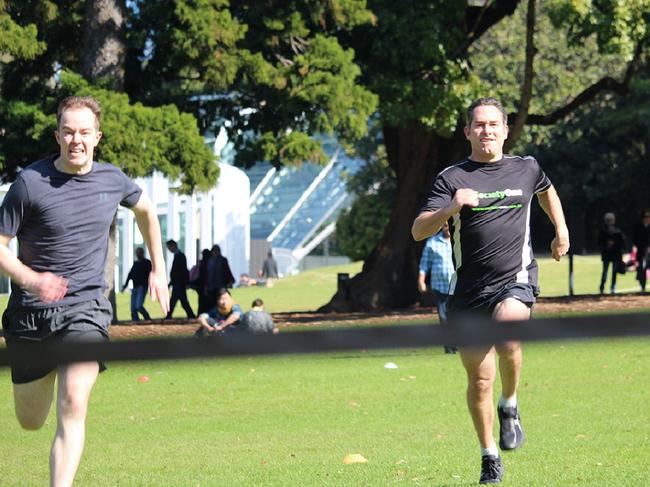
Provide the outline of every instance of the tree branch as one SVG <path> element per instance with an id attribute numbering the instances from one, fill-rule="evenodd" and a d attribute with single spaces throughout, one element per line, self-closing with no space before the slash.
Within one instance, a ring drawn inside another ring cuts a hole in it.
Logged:
<path id="1" fill-rule="evenodd" d="M 630 85 L 633 77 L 639 67 L 641 58 L 644 48 L 644 41 L 642 41 L 636 46 L 634 57 L 628 64 L 622 82 L 608 76 L 601 79 L 584 90 L 580 93 L 572 100 L 564 106 L 546 115 L 538 115 L 532 114 L 527 117 L 526 123 L 530 125 L 553 125 L 559 120 L 565 117 L 581 106 L 593 100 L 601 93 L 609 91 L 618 94 L 623 97 L 628 95 L 630 91 Z"/>
<path id="2" fill-rule="evenodd" d="M 524 79 L 521 89 L 521 95 L 519 105 L 519 110 L 511 127 L 506 141 L 504 147 L 505 151 L 509 151 L 520 137 L 525 126 L 532 97 L 534 72 L 534 58 L 537 51 L 534 42 L 534 37 L 536 21 L 536 0 L 528 0 L 526 28 L 526 43 L 525 58 Z"/>
<path id="3" fill-rule="evenodd" d="M 473 7 L 468 6 L 466 10 L 466 16 L 467 34 L 466 41 L 462 44 L 457 53 L 458 57 L 464 55 L 471 45 L 477 40 L 490 28 L 501 21 L 504 17 L 512 15 L 520 2 L 520 0 L 487 0 L 484 6 Z"/>
<path id="4" fill-rule="evenodd" d="M 476 7 L 468 6 L 466 9 L 466 26 L 467 34 L 464 42 L 454 52 L 450 54 L 449 59 L 457 59 L 465 57 L 467 51 L 473 42 L 479 38 L 491 27 L 499 22 L 505 17 L 513 14 L 520 0 L 486 0 L 484 5 Z M 437 76 L 434 72 L 431 66 L 426 66 L 413 73 L 404 73 L 414 79 L 429 79 L 437 82 Z"/>

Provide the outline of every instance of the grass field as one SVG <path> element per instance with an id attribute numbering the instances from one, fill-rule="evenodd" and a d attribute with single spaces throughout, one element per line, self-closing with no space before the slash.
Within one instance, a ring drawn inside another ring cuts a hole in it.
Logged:
<path id="1" fill-rule="evenodd" d="M 88 421 L 87 445 L 77 479 L 78 486 L 288 486 L 475 485 L 478 477 L 478 450 L 464 401 L 464 373 L 457 357 L 442 354 L 440 349 L 415 350 L 182 362 L 112 364 L 94 388 Z M 650 339 L 601 342 L 576 342 L 537 344 L 526 347 L 526 361 L 519 397 L 528 440 L 520 451 L 504 454 L 506 473 L 503 485 L 530 486 L 648 486 L 650 467 L 647 462 L 650 416 L 647 378 L 650 374 Z M 6 450 L 0 457 L 3 486 L 46 486 L 48 449 L 55 426 L 54 414 L 40 432 L 22 432 L 13 418 L 8 371 L 0 369 L 0 441 Z M 341 461 L 349 453 L 361 453 L 369 462 L 346 466 Z M 396 363 L 399 369 L 384 369 L 388 361 Z M 150 376 L 149 383 L 137 382 L 140 375 Z"/>
<path id="2" fill-rule="evenodd" d="M 265 357 L 173 362 L 115 363 L 100 377 L 91 399 L 85 452 L 77 477 L 77 486 L 361 486 L 406 485 L 447 486 L 477 484 L 479 469 L 478 448 L 464 400 L 465 375 L 458 358 L 433 349 Z M 649 444 L 650 338 L 601 341 L 579 341 L 527 344 L 519 398 L 528 441 L 520 451 L 503 454 L 506 470 L 503 486 L 637 486 L 650 485 Z M 56 425 L 53 412 L 42 431 L 22 432 L 13 416 L 9 370 L 0 369 L 0 444 L 5 448 L 0 458 L 0 486 L 47 486 L 49 445 Z M 322 269 L 280 281 L 274 288 L 235 289 L 235 297 L 246 308 L 253 297 L 262 297 L 273 311 L 313 310 L 328 300 L 336 288 L 336 272 L 356 272 L 353 265 L 340 268 Z M 566 264 L 540 260 L 543 295 L 563 294 L 566 284 Z M 594 293 L 598 286 L 599 262 L 593 258 L 576 258 L 576 293 Z M 369 460 L 365 464 L 345 465 L 341 461 L 349 453 L 359 453 Z M 636 290 L 631 276 L 625 275 L 618 289 Z M 128 292 L 120 303 L 128 317 Z M 398 369 L 383 368 L 388 361 L 398 364 Z M 148 382 L 137 381 L 146 374 Z"/>

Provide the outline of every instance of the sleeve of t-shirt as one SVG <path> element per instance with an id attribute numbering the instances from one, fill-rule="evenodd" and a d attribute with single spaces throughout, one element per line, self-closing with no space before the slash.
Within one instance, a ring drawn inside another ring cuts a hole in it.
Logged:
<path id="1" fill-rule="evenodd" d="M 19 231 L 22 224 L 28 213 L 30 205 L 29 195 L 23 179 L 20 176 L 10 187 L 2 202 L 0 209 L 0 234 L 14 238 Z"/>
<path id="2" fill-rule="evenodd" d="M 142 193 L 142 189 L 130 178 L 120 171 L 124 180 L 124 188 L 123 197 L 119 205 L 129 208 L 131 208 L 136 205 L 139 200 Z"/>
<path id="3" fill-rule="evenodd" d="M 233 304 L 232 310 L 231 313 L 238 313 L 241 317 L 243 314 L 241 307 L 237 304 Z"/>
<path id="4" fill-rule="evenodd" d="M 534 166 L 537 172 L 537 177 L 534 192 L 536 193 L 543 192 L 549 189 L 552 184 L 550 180 L 546 175 L 537 161 L 533 158 L 530 158 L 533 160 Z"/>
<path id="5" fill-rule="evenodd" d="M 427 197 L 420 211 L 420 212 L 429 211 L 434 211 L 449 204 L 453 198 L 455 193 L 455 190 L 444 175 L 442 173 L 437 176 Z"/>
<path id="6" fill-rule="evenodd" d="M 428 246 L 428 239 L 423 250 L 419 264 L 419 273 L 426 275 L 430 269 L 431 265 L 433 250 Z"/>

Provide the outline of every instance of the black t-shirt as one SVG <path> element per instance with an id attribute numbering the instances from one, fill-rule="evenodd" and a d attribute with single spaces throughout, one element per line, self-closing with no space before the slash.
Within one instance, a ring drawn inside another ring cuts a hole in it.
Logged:
<path id="1" fill-rule="evenodd" d="M 54 165 L 55 156 L 51 156 L 30 165 L 21 171 L 7 193 L 0 208 L 0 234 L 18 238 L 19 246 L 18 258 L 26 265 L 38 272 L 48 271 L 68 279 L 68 293 L 57 305 L 71 304 L 99 298 L 105 288 L 104 269 L 108 249 L 109 229 L 119 205 L 133 207 L 139 200 L 142 190 L 118 168 L 110 164 L 93 162 L 91 171 L 82 175 L 72 175 L 58 171 Z M 53 304 L 44 303 L 12 282 L 12 293 L 10 299 L 11 305 L 38 308 L 49 307 Z"/>
<path id="2" fill-rule="evenodd" d="M 551 183 L 534 158 L 505 155 L 501 160 L 489 163 L 480 163 L 467 159 L 440 172 L 421 211 L 432 211 L 449 205 L 457 189 L 469 188 L 479 192 L 479 206 L 474 208 L 465 206 L 452 218 L 451 225 L 453 256 L 456 271 L 450 284 L 450 294 L 458 295 L 482 292 L 492 292 L 509 282 L 527 283 L 537 287 L 537 265 L 533 257 L 530 239 L 530 208 L 533 195 L 548 190 Z"/>

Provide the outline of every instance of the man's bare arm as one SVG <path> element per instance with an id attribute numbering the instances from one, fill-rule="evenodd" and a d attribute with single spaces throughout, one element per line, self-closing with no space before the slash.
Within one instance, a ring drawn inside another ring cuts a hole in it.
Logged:
<path id="1" fill-rule="evenodd" d="M 475 207 L 479 205 L 478 194 L 475 190 L 467 188 L 462 188 L 457 190 L 450 204 L 434 211 L 423 211 L 416 218 L 412 226 L 412 235 L 415 240 L 419 241 L 437 233 L 442 227 L 447 220 L 459 212 L 464 205 Z"/>
<path id="2" fill-rule="evenodd" d="M 551 243 L 551 253 L 553 258 L 558 262 L 562 256 L 567 254 L 570 245 L 569 238 L 569 234 L 562 208 L 561 202 L 555 188 L 551 185 L 547 190 L 538 194 L 538 200 L 540 205 L 547 215 L 555 228 L 556 234 Z"/>
<path id="3" fill-rule="evenodd" d="M 143 237 L 148 249 L 152 264 L 152 270 L 149 276 L 149 289 L 150 295 L 153 301 L 159 301 L 162 312 L 166 315 L 169 310 L 169 290 L 166 275 L 165 265 L 163 256 L 161 232 L 159 222 L 153 205 L 149 199 L 143 194 L 135 205 L 131 209 L 134 213 L 137 225 Z"/>
<path id="4" fill-rule="evenodd" d="M 65 278 L 56 275 L 50 272 L 39 272 L 35 271 L 21 262 L 11 251 L 8 247 L 11 237 L 4 235 L 0 235 L 0 271 L 9 276 L 11 280 L 24 289 L 38 297 L 42 302 L 49 303 L 59 301 L 66 295 L 68 282 Z"/>

